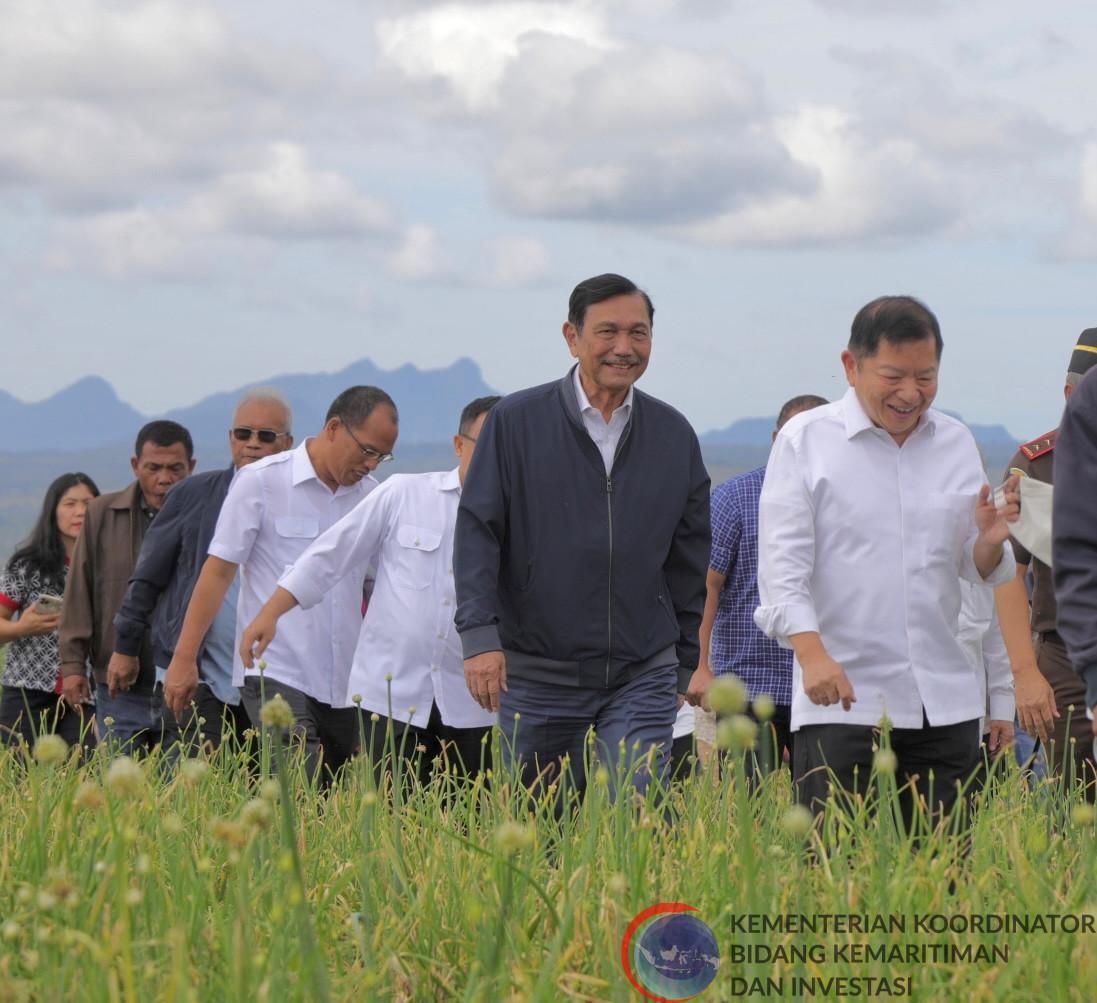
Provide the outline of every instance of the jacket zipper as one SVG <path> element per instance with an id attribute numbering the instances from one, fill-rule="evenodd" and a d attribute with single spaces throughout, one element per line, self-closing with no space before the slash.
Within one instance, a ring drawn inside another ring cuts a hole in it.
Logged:
<path id="1" fill-rule="evenodd" d="M 608 542 L 607 593 L 607 647 L 605 677 L 605 688 L 609 689 L 611 669 L 613 625 L 612 621 L 613 573 L 612 569 L 613 553 L 612 489 L 612 482 L 611 475 L 607 474 L 606 479 Z"/>

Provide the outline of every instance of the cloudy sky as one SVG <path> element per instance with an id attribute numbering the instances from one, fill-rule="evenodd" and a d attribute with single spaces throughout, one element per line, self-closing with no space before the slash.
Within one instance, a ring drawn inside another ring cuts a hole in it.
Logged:
<path id="1" fill-rule="evenodd" d="M 562 0 L 318 0 L 0 0 L 0 387 L 25 400 L 40 400 L 88 373 L 105 376 L 123 398 L 150 415 L 278 372 L 333 371 L 366 356 L 382 366 L 438 367 L 469 355 L 503 392 L 556 377 L 570 362 L 560 329 L 574 282 L 603 270 L 626 273 L 650 292 L 657 306 L 653 360 L 642 386 L 681 408 L 701 432 L 743 416 L 773 414 L 787 397 L 808 391 L 836 397 L 844 387 L 838 356 L 857 308 L 880 293 L 913 292 L 938 312 L 946 340 L 939 404 L 1030 438 L 1057 423 L 1064 367 L 1078 331 L 1097 324 L 1097 68 L 1097 20 L 1090 0 Z"/>

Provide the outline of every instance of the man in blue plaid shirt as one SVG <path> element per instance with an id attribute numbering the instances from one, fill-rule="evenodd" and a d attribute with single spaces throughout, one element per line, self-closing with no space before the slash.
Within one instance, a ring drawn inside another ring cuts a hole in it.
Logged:
<path id="1" fill-rule="evenodd" d="M 738 677 L 748 690 L 751 715 L 766 725 L 758 743 L 758 765 L 767 773 L 780 763 L 785 750 L 789 750 L 792 672 L 792 651 L 781 647 L 757 628 L 752 615 L 759 604 L 757 581 L 758 561 L 758 504 L 765 474 L 764 466 L 732 478 L 718 486 L 711 495 L 712 544 L 707 579 L 707 599 L 700 631 L 700 664 L 689 691 L 690 702 L 701 702 L 714 677 L 730 673 Z M 780 409 L 773 438 L 790 418 L 828 402 L 823 397 L 804 395 L 793 398 Z M 772 714 L 764 704 L 759 715 L 753 704 L 762 696 L 769 697 L 773 705 Z M 755 763 L 752 755 L 747 761 L 748 775 L 753 775 Z"/>

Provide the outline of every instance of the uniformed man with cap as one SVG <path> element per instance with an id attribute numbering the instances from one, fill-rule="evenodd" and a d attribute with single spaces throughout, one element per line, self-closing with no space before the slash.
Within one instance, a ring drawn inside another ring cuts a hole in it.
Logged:
<path id="1" fill-rule="evenodd" d="M 1037 664 L 1042 675 L 1053 688 L 1058 715 L 1046 748 L 1049 766 L 1058 774 L 1084 780 L 1090 800 L 1094 798 L 1097 767 L 1093 757 L 1093 733 L 1085 712 L 1086 686 L 1074 670 L 1057 627 L 1057 611 L 1051 568 L 1014 538 L 1012 544 L 1018 567 L 1018 581 L 1022 583 L 1028 571 L 1032 571 L 1031 626 Z M 1048 484 L 1052 483 L 1056 429 L 1022 445 L 1012 460 L 1007 476 L 1017 473 Z M 1072 353 L 1064 386 L 1064 397 L 1068 399 L 1083 375 L 1097 363 L 1097 327 L 1082 332 Z"/>

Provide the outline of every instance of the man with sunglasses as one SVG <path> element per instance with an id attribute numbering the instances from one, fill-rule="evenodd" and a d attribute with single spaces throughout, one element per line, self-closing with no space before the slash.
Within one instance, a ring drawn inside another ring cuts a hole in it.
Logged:
<path id="1" fill-rule="evenodd" d="M 241 469 L 230 486 L 186 613 L 165 681 L 165 702 L 181 721 L 192 701 L 200 679 L 197 660 L 204 639 L 240 566 L 245 567 L 237 608 L 233 678 L 250 719 L 258 722 L 261 705 L 279 694 L 290 704 L 295 720 L 294 731 L 305 746 L 308 774 L 324 786 L 359 744 L 355 709 L 347 705 L 347 680 L 362 618 L 363 576 L 349 575 L 310 610 L 287 613 L 263 663 L 246 670 L 237 652 L 243 627 L 253 620 L 276 587 L 284 570 L 295 562 L 313 540 L 348 513 L 379 483 L 370 475 L 380 463 L 391 459 L 398 432 L 398 413 L 390 396 L 376 387 L 357 386 L 344 391 L 331 403 L 322 430 L 299 446 Z"/>
<path id="2" fill-rule="evenodd" d="M 108 670 L 108 684 L 113 692 L 127 691 L 136 677 L 141 640 L 151 623 L 154 658 L 160 684 L 171 660 L 187 606 L 204 561 L 229 486 L 240 469 L 267 456 L 292 448 L 292 411 L 288 400 L 278 388 L 263 386 L 247 389 L 237 403 L 229 435 L 232 465 L 196 475 L 179 482 L 167 495 L 161 511 L 145 536 L 134 573 L 115 621 L 116 639 Z M 198 660 L 199 682 L 191 705 L 180 720 L 188 749 L 195 754 L 204 742 L 216 749 L 224 731 L 232 731 L 241 742 L 249 723 L 232 680 L 238 579 L 234 579 L 200 648 Z"/>

